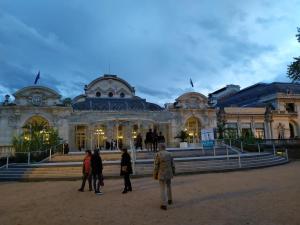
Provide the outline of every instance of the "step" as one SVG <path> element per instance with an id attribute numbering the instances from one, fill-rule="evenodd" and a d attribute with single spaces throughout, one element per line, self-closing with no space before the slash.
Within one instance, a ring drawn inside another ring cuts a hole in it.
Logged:
<path id="1" fill-rule="evenodd" d="M 70 163 L 51 163 L 30 165 L 22 164 L 13 164 L 9 169 L 0 169 L 0 181 L 15 180 L 36 180 L 40 179 L 44 180 L 51 179 L 79 179 L 82 177 L 81 168 L 81 163 L 72 162 Z M 185 173 L 189 173 L 213 171 L 222 171 L 239 169 L 239 162 L 237 156 L 230 156 L 230 158 L 218 157 L 217 159 L 213 159 L 210 157 L 195 157 L 175 158 L 176 172 L 180 174 Z M 241 158 L 242 169 L 258 168 L 268 166 L 278 165 L 288 162 L 285 158 L 267 153 L 262 153 L 261 155 L 255 154 L 244 154 Z M 147 160 L 139 160 L 136 166 L 137 175 L 151 175 L 153 172 L 153 159 L 149 159 Z M 114 177 L 118 177 L 120 170 L 119 161 L 110 163 L 104 165 L 104 171 L 105 176 Z M 75 163 L 75 166 L 71 165 Z"/>

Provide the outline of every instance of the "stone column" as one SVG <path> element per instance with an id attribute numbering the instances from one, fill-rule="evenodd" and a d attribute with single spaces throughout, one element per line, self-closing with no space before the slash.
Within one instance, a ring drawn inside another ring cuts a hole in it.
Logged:
<path id="1" fill-rule="evenodd" d="M 132 138 L 132 132 L 133 124 L 132 122 L 128 122 L 126 126 L 124 126 L 124 134 L 123 141 L 125 142 L 123 142 L 125 146 L 126 147 L 130 148 L 131 147 L 130 144 L 132 141 L 132 146 L 134 144 Z"/>
<path id="2" fill-rule="evenodd" d="M 238 137 L 241 137 L 241 132 L 242 134 L 240 121 L 239 119 L 237 122 L 237 127 Z"/>
<path id="3" fill-rule="evenodd" d="M 270 131 L 269 122 L 265 121 L 264 122 L 264 131 L 265 137 L 263 138 L 267 139 L 270 139 Z"/>
<path id="4" fill-rule="evenodd" d="M 255 129 L 256 131 L 255 127 L 255 123 L 254 118 L 252 118 L 250 124 L 251 131 L 254 137 L 255 137 Z"/>
<path id="5" fill-rule="evenodd" d="M 76 126 L 72 124 L 69 124 L 68 129 L 68 137 L 67 141 L 69 145 L 70 151 L 75 150 L 75 149 L 78 150 L 76 144 L 75 139 L 76 141 L 76 135 L 75 137 L 76 133 L 75 130 Z"/>
<path id="6" fill-rule="evenodd" d="M 94 131 L 94 126 L 91 124 L 90 123 L 87 127 L 87 134 L 86 132 L 87 140 L 87 148 L 91 150 L 95 149 L 94 148 L 94 139 L 93 135 Z"/>
<path id="7" fill-rule="evenodd" d="M 114 136 L 113 138 L 114 133 L 113 135 L 114 131 L 113 133 L 114 129 L 113 122 L 111 121 L 107 122 L 106 123 L 106 133 L 107 141 L 110 142 L 112 138 L 113 140 Z"/>

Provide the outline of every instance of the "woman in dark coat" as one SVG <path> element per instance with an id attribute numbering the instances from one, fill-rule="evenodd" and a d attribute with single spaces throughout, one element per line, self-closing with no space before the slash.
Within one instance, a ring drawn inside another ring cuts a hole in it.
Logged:
<path id="1" fill-rule="evenodd" d="M 122 193 L 124 194 L 128 192 L 128 191 L 132 191 L 132 188 L 130 180 L 130 174 L 132 174 L 132 170 L 131 159 L 130 155 L 128 153 L 126 148 L 125 148 L 123 149 L 122 150 L 123 154 L 122 155 L 121 164 L 121 168 L 120 175 L 124 177 L 124 189 Z"/>
<path id="2" fill-rule="evenodd" d="M 100 190 L 100 188 L 101 184 L 105 184 L 103 182 L 103 173 L 102 175 L 103 167 L 102 160 L 98 149 L 96 149 L 95 148 L 94 153 L 91 158 L 91 165 L 92 171 L 93 185 L 95 193 L 96 194 L 101 195 L 102 193 Z"/>

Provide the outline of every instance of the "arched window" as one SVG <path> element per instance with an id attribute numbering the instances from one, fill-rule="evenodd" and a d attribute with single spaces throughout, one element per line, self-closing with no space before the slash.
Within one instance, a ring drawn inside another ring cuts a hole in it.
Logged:
<path id="1" fill-rule="evenodd" d="M 199 120 L 195 117 L 190 117 L 186 122 L 185 126 L 185 130 L 188 134 L 189 136 L 188 141 L 191 143 L 198 143 L 200 140 L 200 124 Z"/>
<path id="2" fill-rule="evenodd" d="M 109 92 L 108 96 L 111 97 L 113 97 L 114 93 L 113 95 L 113 92 Z"/>
<path id="3" fill-rule="evenodd" d="M 96 97 L 101 97 L 101 92 L 97 91 L 99 92 L 96 92 Z"/>
<path id="4" fill-rule="evenodd" d="M 123 98 L 125 97 L 125 95 L 122 91 L 122 93 L 120 93 L 120 97 Z"/>
<path id="5" fill-rule="evenodd" d="M 43 139 L 47 140 L 49 138 L 49 134 L 47 131 L 49 127 L 49 123 L 44 117 L 38 116 L 33 116 L 27 120 L 23 126 L 24 135 L 24 139 L 29 140 L 31 139 L 34 134 L 39 133 L 43 135 Z"/>

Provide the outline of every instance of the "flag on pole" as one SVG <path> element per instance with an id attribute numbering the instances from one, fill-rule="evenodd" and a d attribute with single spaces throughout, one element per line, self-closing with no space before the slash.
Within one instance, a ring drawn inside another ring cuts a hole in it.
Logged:
<path id="1" fill-rule="evenodd" d="M 36 76 L 34 83 L 34 84 L 38 84 L 37 83 L 40 78 L 40 70 Z"/>
<path id="2" fill-rule="evenodd" d="M 190 77 L 190 83 L 193 88 L 194 86 L 192 79 Z"/>

